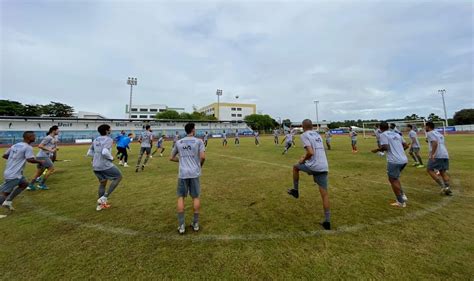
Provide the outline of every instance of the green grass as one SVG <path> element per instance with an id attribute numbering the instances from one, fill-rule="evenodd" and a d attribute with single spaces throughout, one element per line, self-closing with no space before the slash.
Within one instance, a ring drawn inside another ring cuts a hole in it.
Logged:
<path id="1" fill-rule="evenodd" d="M 474 278 L 474 185 L 473 180 L 474 136 L 448 136 L 447 143 L 451 158 L 451 173 L 454 196 L 450 198 L 439 196 L 437 187 L 424 170 L 407 167 L 400 178 L 410 200 L 406 209 L 395 209 L 388 205 L 394 198 L 385 175 L 385 159 L 368 152 L 374 145 L 374 139 L 359 140 L 359 154 L 351 154 L 349 137 L 333 137 L 333 150 L 328 152 L 330 193 L 334 231 L 324 233 L 317 224 L 323 217 L 319 194 L 310 177 L 302 174 L 299 200 L 291 199 L 285 192 L 291 184 L 291 166 L 304 151 L 299 144 L 285 156 L 281 155 L 282 147 L 274 147 L 271 137 L 263 137 L 261 147 L 254 146 L 253 138 L 241 139 L 241 147 L 235 147 L 230 139 L 228 148 L 221 147 L 219 139 L 210 141 L 201 180 L 202 196 L 201 232 L 179 236 L 176 231 L 175 196 L 178 165 L 165 158 L 154 157 L 144 172 L 136 174 L 133 168 L 121 168 L 125 178 L 110 199 L 113 208 L 100 212 L 95 211 L 97 180 L 92 172 L 86 146 L 63 146 L 59 152 L 59 158 L 73 160 L 69 162 L 57 162 L 57 172 L 48 181 L 51 191 L 23 192 L 13 203 L 18 210 L 0 222 L 0 255 L 3 265 L 0 279 L 54 280 L 59 279 L 238 279 L 243 280 L 302 279 L 393 279 L 467 280 Z M 134 165 L 138 146 L 134 145 L 129 164 Z M 26 175 L 31 178 L 35 166 L 27 164 Z M 191 219 L 190 198 L 187 202 L 187 222 Z M 425 144 L 422 151 L 425 159 L 427 154 Z M 170 143 L 166 143 L 168 156 Z M 0 166 L 3 171 L 5 161 Z"/>

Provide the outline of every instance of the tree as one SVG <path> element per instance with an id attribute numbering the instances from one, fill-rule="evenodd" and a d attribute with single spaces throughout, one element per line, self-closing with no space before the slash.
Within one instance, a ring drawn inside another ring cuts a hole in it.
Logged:
<path id="1" fill-rule="evenodd" d="M 183 113 L 180 113 L 180 119 L 183 120 L 193 120 L 192 117 L 194 117 L 190 114 L 185 112 L 181 112 Z M 198 118 L 197 120 L 199 120 Z"/>
<path id="2" fill-rule="evenodd" d="M 50 104 L 46 105 L 42 107 L 43 114 L 53 117 L 70 117 L 73 115 L 74 109 L 73 107 L 66 104 L 51 101 Z"/>
<path id="3" fill-rule="evenodd" d="M 463 109 L 455 113 L 453 118 L 456 125 L 463 125 L 474 124 L 474 109 Z"/>
<path id="4" fill-rule="evenodd" d="M 7 100 L 0 100 L 0 115 L 3 116 L 21 116 L 24 110 L 24 107 L 20 102 Z"/>
<path id="5" fill-rule="evenodd" d="M 24 105 L 23 111 L 22 111 L 21 115 L 24 116 L 41 116 L 43 113 L 43 109 L 41 105 Z"/>
<path id="6" fill-rule="evenodd" d="M 244 120 L 253 130 L 269 130 L 274 128 L 278 126 L 278 123 L 272 118 L 268 115 L 252 114 L 245 117 Z"/>
<path id="7" fill-rule="evenodd" d="M 404 120 L 418 120 L 422 118 L 420 117 L 416 114 L 411 114 L 413 115 L 409 115 L 405 116 Z"/>
<path id="8" fill-rule="evenodd" d="M 173 110 L 166 110 L 166 111 L 156 114 L 156 118 L 159 119 L 177 120 L 180 119 L 180 115 L 177 111 Z"/>
<path id="9" fill-rule="evenodd" d="M 291 120 L 289 119 L 285 119 L 282 121 L 282 125 L 287 127 L 291 127 Z"/>
<path id="10" fill-rule="evenodd" d="M 428 117 L 426 118 L 430 121 L 441 121 L 444 120 L 437 115 L 433 113 L 430 113 Z"/>

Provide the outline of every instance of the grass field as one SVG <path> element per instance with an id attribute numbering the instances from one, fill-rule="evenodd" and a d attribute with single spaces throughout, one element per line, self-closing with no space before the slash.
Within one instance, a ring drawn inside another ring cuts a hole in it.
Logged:
<path id="1" fill-rule="evenodd" d="M 222 147 L 219 140 L 210 140 L 201 180 L 202 194 L 201 232 L 179 236 L 176 231 L 175 198 L 178 165 L 167 158 L 153 157 L 144 172 L 135 173 L 133 168 L 122 168 L 124 179 L 110 199 L 113 208 L 99 212 L 94 210 L 98 183 L 91 169 L 90 158 L 85 157 L 87 146 L 64 146 L 59 152 L 59 159 L 68 159 L 72 162 L 57 162 L 57 172 L 49 180 L 50 191 L 23 192 L 14 202 L 17 211 L 0 221 L 0 260 L 4 261 L 0 280 L 107 279 L 248 279 L 253 280 L 290 279 L 387 279 L 473 280 L 474 276 L 474 136 L 448 136 L 447 143 L 450 154 L 453 197 L 439 196 L 438 188 L 423 169 L 407 167 L 400 178 L 409 198 L 407 209 L 396 209 L 388 205 L 394 198 L 385 175 L 385 159 L 369 152 L 375 143 L 375 139 L 359 140 L 359 154 L 351 154 L 349 137 L 333 137 L 333 150 L 328 151 L 330 195 L 332 210 L 333 231 L 324 231 L 317 225 L 323 217 L 319 194 L 310 177 L 302 174 L 300 185 L 300 197 L 297 201 L 286 194 L 286 189 L 291 186 L 291 167 L 303 152 L 299 143 L 285 156 L 281 155 L 282 147 L 274 147 L 271 137 L 263 137 L 260 148 L 253 145 L 253 138 L 241 139 L 241 147 L 235 147 L 231 138 L 227 148 Z M 134 166 L 138 147 L 135 143 L 129 163 Z M 28 163 L 26 175 L 31 178 L 35 166 Z M 188 198 L 186 217 L 188 224 L 192 214 Z M 165 142 L 167 156 L 172 144 Z M 424 144 L 422 151 L 425 160 L 427 152 Z M 0 165 L 3 171 L 5 160 Z"/>

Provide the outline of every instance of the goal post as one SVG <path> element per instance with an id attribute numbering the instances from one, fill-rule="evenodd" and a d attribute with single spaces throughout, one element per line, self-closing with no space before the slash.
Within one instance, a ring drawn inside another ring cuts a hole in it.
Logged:
<path id="1" fill-rule="evenodd" d="M 427 120 L 423 119 L 417 119 L 415 120 L 410 120 L 388 121 L 385 122 L 390 123 L 394 123 L 401 132 L 406 132 L 407 130 L 407 125 L 411 124 L 412 125 L 414 130 L 418 133 L 423 132 L 426 137 L 425 127 Z M 373 131 L 375 125 L 380 123 L 381 121 L 379 122 L 365 122 L 361 125 L 363 125 L 363 133 L 364 139 L 366 139 L 374 135 Z M 433 122 L 437 128 L 443 128 L 444 133 L 445 131 L 445 122 L 443 121 L 433 121 Z M 367 132 L 371 132 L 368 135 Z"/>

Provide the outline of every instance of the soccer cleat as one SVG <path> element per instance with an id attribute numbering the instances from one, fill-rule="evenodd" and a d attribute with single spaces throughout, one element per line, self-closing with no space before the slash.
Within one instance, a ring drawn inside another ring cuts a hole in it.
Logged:
<path id="1" fill-rule="evenodd" d="M 183 234 L 185 233 L 185 225 L 183 224 L 179 226 L 178 229 L 178 233 L 182 235 Z"/>
<path id="2" fill-rule="evenodd" d="M 97 204 L 96 209 L 96 211 L 101 211 L 102 209 L 102 205 L 101 204 Z"/>
<path id="3" fill-rule="evenodd" d="M 199 223 L 197 222 L 192 222 L 194 223 L 190 223 L 192 224 L 190 225 L 193 230 L 193 231 L 198 232 L 200 229 Z"/>
<path id="4" fill-rule="evenodd" d="M 299 198 L 299 191 L 296 189 L 289 189 L 287 192 L 287 193 L 295 198 Z"/>
<path id="5" fill-rule="evenodd" d="M 124 164 L 122 160 L 120 160 L 119 163 L 119 165 L 123 166 L 122 165 Z"/>
<path id="6" fill-rule="evenodd" d="M 141 168 L 142 172 L 144 170 L 145 166 L 146 165 L 142 165 Z"/>
<path id="7" fill-rule="evenodd" d="M 129 167 L 129 166 L 126 162 L 122 165 L 125 167 Z"/>
<path id="8" fill-rule="evenodd" d="M 135 173 L 136 172 L 140 171 L 139 170 L 139 167 L 136 167 Z"/>
<path id="9" fill-rule="evenodd" d="M 412 164 L 413 167 L 418 167 L 416 166 L 421 165 L 417 162 L 413 163 L 415 164 Z"/>
<path id="10" fill-rule="evenodd" d="M 406 206 L 406 203 L 404 202 L 405 203 L 401 203 L 397 201 L 394 202 L 389 205 L 396 207 L 403 208 L 407 207 Z"/>
<path id="11" fill-rule="evenodd" d="M 408 201 L 408 199 L 406 195 L 404 194 L 403 193 L 402 198 L 404 201 L 404 202 Z"/>
<path id="12" fill-rule="evenodd" d="M 29 184 L 27 188 L 25 188 L 29 191 L 35 191 L 36 190 L 36 186 L 33 184 Z"/>
<path id="13" fill-rule="evenodd" d="M 420 164 L 415 167 L 417 168 L 422 168 L 426 167 L 422 164 Z"/>
<path id="14" fill-rule="evenodd" d="M 14 211 L 15 210 L 12 204 L 12 201 L 4 201 L 2 205 L 2 207 L 9 209 L 10 211 Z"/>
<path id="15" fill-rule="evenodd" d="M 449 187 L 447 187 L 443 189 L 444 194 L 448 196 L 452 196 L 452 192 Z"/>
<path id="16" fill-rule="evenodd" d="M 163 157 L 163 155 L 164 154 L 160 153 L 160 157 Z"/>
<path id="17" fill-rule="evenodd" d="M 152 156 L 151 154 L 149 157 L 150 159 L 154 157 Z"/>
<path id="18" fill-rule="evenodd" d="M 329 221 L 325 221 L 319 224 L 326 230 L 331 230 L 331 225 Z"/>
<path id="19" fill-rule="evenodd" d="M 5 218 L 8 216 L 6 215 L 0 215 L 0 219 Z"/>
<path id="20" fill-rule="evenodd" d="M 39 185 L 38 189 L 43 190 L 49 190 L 49 188 L 44 184 L 40 184 L 42 185 Z"/>

